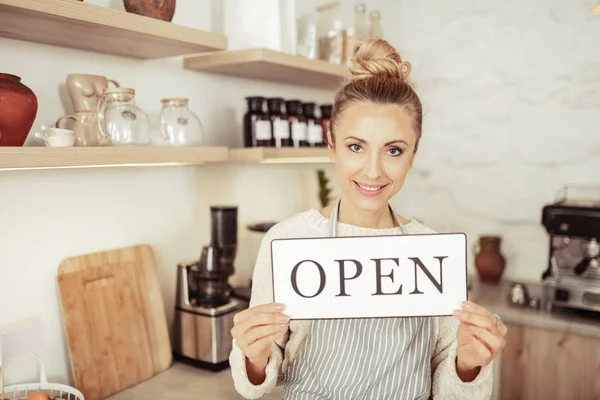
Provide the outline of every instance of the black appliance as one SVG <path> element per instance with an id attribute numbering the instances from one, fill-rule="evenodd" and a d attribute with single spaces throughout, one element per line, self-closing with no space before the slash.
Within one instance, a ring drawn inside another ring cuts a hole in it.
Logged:
<path id="1" fill-rule="evenodd" d="M 600 311 L 600 187 L 582 187 L 573 186 L 565 187 L 554 203 L 544 206 L 542 212 L 542 224 L 549 235 L 549 254 L 547 267 L 542 276 L 542 281 L 544 288 L 544 301 L 547 309 L 557 306 L 583 310 Z"/>
<path id="2" fill-rule="evenodd" d="M 237 249 L 237 206 L 212 206 L 210 210 L 211 216 L 211 243 L 202 248 L 200 259 L 190 264 L 178 264 L 177 288 L 173 336 L 173 346 L 174 358 L 214 371 L 219 371 L 229 366 L 228 360 L 232 345 L 232 337 L 230 332 L 233 327 L 233 316 L 244 307 L 232 297 L 232 289 L 229 283 L 229 277 L 235 273 L 234 263 Z"/>

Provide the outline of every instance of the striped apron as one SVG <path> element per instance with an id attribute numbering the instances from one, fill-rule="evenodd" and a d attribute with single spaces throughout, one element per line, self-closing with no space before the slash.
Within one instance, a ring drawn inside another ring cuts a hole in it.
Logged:
<path id="1" fill-rule="evenodd" d="M 378 400 L 389 399 L 400 400 L 427 399 L 431 355 L 434 330 L 434 320 L 430 317 L 412 317 L 408 318 L 388 318 L 312 320 L 308 337 L 298 357 L 284 373 L 284 400 L 311 400 L 324 399 L 347 400 Z M 339 200 L 335 206 L 329 222 L 328 233 L 329 237 L 335 237 L 338 217 Z M 393 211 L 392 212 L 401 232 L 406 235 L 406 230 Z"/>

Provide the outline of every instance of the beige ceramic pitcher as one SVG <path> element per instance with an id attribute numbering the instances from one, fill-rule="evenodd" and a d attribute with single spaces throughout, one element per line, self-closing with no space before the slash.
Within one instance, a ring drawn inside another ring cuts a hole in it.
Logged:
<path id="1" fill-rule="evenodd" d="M 118 82 L 100 75 L 80 74 L 71 74 L 67 76 L 66 83 L 67 89 L 76 113 L 81 112 L 96 111 L 98 101 L 101 97 L 104 90 L 109 87 L 109 83 L 111 83 L 116 87 L 120 86 Z"/>
<path id="2" fill-rule="evenodd" d="M 76 113 L 63 116 L 57 120 L 56 125 L 57 128 L 65 128 L 65 126 L 68 122 L 70 120 L 74 121 L 71 128 L 67 129 L 72 129 L 75 137 L 74 146 L 81 147 L 98 146 L 100 137 L 98 128 L 97 127 L 97 115 L 95 111 L 89 111 L 85 112 L 76 112 Z"/>

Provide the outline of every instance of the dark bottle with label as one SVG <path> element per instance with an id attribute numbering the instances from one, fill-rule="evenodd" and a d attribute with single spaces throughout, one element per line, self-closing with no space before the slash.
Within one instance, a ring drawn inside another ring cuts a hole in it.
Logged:
<path id="1" fill-rule="evenodd" d="M 307 126 L 307 139 L 309 147 L 323 147 L 323 134 L 320 119 L 316 117 L 315 112 L 316 104 L 310 102 L 302 104 L 303 117 L 305 117 Z"/>
<path id="2" fill-rule="evenodd" d="M 321 121 L 322 132 L 324 144 L 326 147 L 328 140 L 327 135 L 329 131 L 330 127 L 330 123 L 332 114 L 333 105 L 329 104 L 325 104 L 320 106 L 321 112 L 321 117 L 320 121 Z"/>
<path id="3" fill-rule="evenodd" d="M 292 145 L 290 127 L 286 113 L 282 112 L 282 107 L 285 101 L 281 98 L 269 98 L 267 101 L 269 114 L 273 136 L 273 145 L 278 148 L 283 147 L 291 147 Z"/>
<path id="4" fill-rule="evenodd" d="M 307 134 L 307 127 L 306 120 L 302 114 L 301 109 L 301 102 L 298 100 L 288 100 L 286 103 L 286 107 L 292 142 L 293 147 L 308 147 Z"/>
<path id="5" fill-rule="evenodd" d="M 273 137 L 271 127 L 271 122 L 269 116 L 265 111 L 265 98 L 258 96 L 246 97 L 248 105 L 248 110 L 244 116 L 244 143 L 245 147 L 269 147 L 273 145 Z"/>

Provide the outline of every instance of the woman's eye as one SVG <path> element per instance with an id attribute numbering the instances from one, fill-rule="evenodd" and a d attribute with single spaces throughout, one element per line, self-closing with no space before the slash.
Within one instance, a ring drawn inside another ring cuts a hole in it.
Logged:
<path id="1" fill-rule="evenodd" d="M 348 147 L 353 151 L 358 152 L 361 150 L 362 150 L 361 146 L 357 144 L 352 144 Z"/>
<path id="2" fill-rule="evenodd" d="M 390 155 L 394 156 L 398 156 L 402 154 L 402 150 L 398 148 L 391 148 L 389 151 Z"/>

